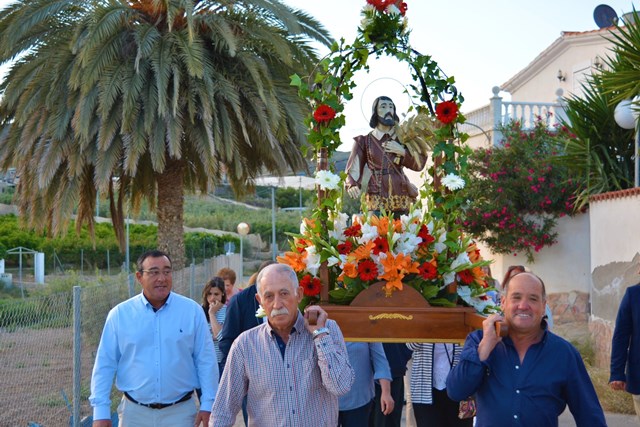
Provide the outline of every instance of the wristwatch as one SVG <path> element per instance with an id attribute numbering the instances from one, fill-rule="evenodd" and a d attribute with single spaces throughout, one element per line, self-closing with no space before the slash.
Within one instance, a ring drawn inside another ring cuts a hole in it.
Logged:
<path id="1" fill-rule="evenodd" d="M 312 333 L 314 339 L 321 335 L 322 334 L 329 334 L 330 330 L 326 327 L 322 327 L 313 331 L 313 335 Z"/>

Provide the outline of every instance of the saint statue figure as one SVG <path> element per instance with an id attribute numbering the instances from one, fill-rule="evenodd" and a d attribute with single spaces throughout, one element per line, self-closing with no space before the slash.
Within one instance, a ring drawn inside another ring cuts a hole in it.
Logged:
<path id="1" fill-rule="evenodd" d="M 399 121 L 394 103 L 389 97 L 381 96 L 374 101 L 372 108 L 372 116 L 369 123 L 372 130 L 369 134 L 357 136 L 346 166 L 347 175 L 345 185 L 348 194 L 353 198 L 357 198 L 364 190 L 366 205 L 369 211 L 379 212 L 383 210 L 388 213 L 400 214 L 408 212 L 411 205 L 416 200 L 418 193 L 416 186 L 411 183 L 402 168 L 406 167 L 417 172 L 423 169 L 427 159 L 425 155 L 412 156 L 409 151 L 396 137 L 395 126 Z"/>

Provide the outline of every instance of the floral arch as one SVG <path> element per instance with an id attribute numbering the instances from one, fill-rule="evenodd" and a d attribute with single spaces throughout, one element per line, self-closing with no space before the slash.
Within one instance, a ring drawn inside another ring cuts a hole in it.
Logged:
<path id="1" fill-rule="evenodd" d="M 349 304 L 356 295 L 376 282 L 385 281 L 385 295 L 390 296 L 408 286 L 414 288 L 433 306 L 454 307 L 460 305 L 472 306 L 479 312 L 487 313 L 496 309 L 486 294 L 490 290 L 481 267 L 490 263 L 481 257 L 474 241 L 460 228 L 465 202 L 457 193 L 464 185 L 468 147 L 464 144 L 468 136 L 457 129 L 465 119 L 459 111 L 463 98 L 454 87 L 454 78 L 446 76 L 430 56 L 421 54 L 410 46 L 406 2 L 385 0 L 366 0 L 357 36 L 351 45 L 343 40 L 333 45 L 331 52 L 308 77 L 292 76 L 292 84 L 299 88 L 299 95 L 310 102 L 312 113 L 304 120 L 309 129 L 308 142 L 318 161 L 316 180 L 318 187 L 318 205 L 311 218 L 303 219 L 300 234 L 292 235 L 291 250 L 278 260 L 291 265 L 298 274 L 305 291 L 304 305 L 318 300 L 336 304 Z M 396 130 L 409 151 L 430 154 L 433 161 L 419 190 L 420 196 L 409 213 L 398 219 L 383 214 L 378 216 L 365 213 L 352 221 L 341 210 L 345 174 L 330 170 L 328 159 L 341 144 L 339 131 L 345 124 L 344 103 L 352 98 L 354 74 L 360 70 L 368 70 L 367 59 L 384 55 L 409 65 L 413 82 L 408 84 L 414 102 L 413 115 Z"/>

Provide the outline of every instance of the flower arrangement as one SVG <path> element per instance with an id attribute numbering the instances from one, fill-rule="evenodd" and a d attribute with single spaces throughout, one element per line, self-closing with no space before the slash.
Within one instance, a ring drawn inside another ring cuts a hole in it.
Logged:
<path id="1" fill-rule="evenodd" d="M 323 225 L 317 220 L 305 218 L 302 223 L 300 233 L 293 235 L 292 248 L 277 260 L 290 266 L 298 273 L 307 303 L 318 299 L 321 285 L 318 273 L 324 262 L 329 270 L 330 281 L 336 284 L 330 292 L 330 302 L 342 304 L 348 303 L 360 292 L 376 282 L 385 281 L 385 291 L 388 296 L 410 285 L 420 292 L 431 305 L 442 306 L 455 306 L 459 296 L 466 305 L 474 306 L 478 312 L 492 312 L 496 308 L 486 293 L 493 289 L 488 285 L 482 267 L 490 262 L 483 260 L 475 243 L 469 236 L 457 230 L 451 230 L 443 219 L 433 218 L 428 207 L 429 199 L 422 199 L 416 203 L 410 213 L 397 219 L 390 215 L 365 213 L 355 216 L 350 222 L 347 214 L 335 209 L 330 209 L 328 222 Z M 327 171 L 317 171 L 316 181 L 335 207 L 339 207 L 342 181 L 339 176 Z M 456 191 L 465 185 L 460 177 L 451 177 L 444 185 L 451 191 Z M 457 282 L 457 294 L 448 293 L 448 286 Z"/>
<path id="2" fill-rule="evenodd" d="M 398 37 L 406 34 L 408 25 L 405 15 L 408 7 L 405 2 L 393 0 L 367 0 L 367 4 L 362 11 L 363 18 L 361 22 L 361 29 L 366 41 L 377 43 L 393 43 Z"/>
<path id="3" fill-rule="evenodd" d="M 332 54 L 321 62 L 313 74 L 306 79 L 293 75 L 291 84 L 298 87 L 299 95 L 309 100 L 312 112 L 306 119 L 309 147 L 314 150 L 319 160 L 324 156 L 330 157 L 340 144 L 339 130 L 345 122 L 343 101 L 351 99 L 351 91 L 355 85 L 351 80 L 355 72 L 365 67 L 369 55 L 388 55 L 409 63 L 413 81 L 408 87 L 414 92 L 416 114 L 396 129 L 398 134 L 410 153 L 429 149 L 434 160 L 425 177 L 420 196 L 408 215 L 397 218 L 392 214 L 375 215 L 366 211 L 351 219 L 341 211 L 345 174 L 339 175 L 320 166 L 316 174 L 316 183 L 319 190 L 318 206 L 311 217 L 303 220 L 300 233 L 291 235 L 291 250 L 277 260 L 291 266 L 297 273 L 304 291 L 303 305 L 319 300 L 322 287 L 320 271 L 325 268 L 328 274 L 329 302 L 346 305 L 360 292 L 374 283 L 385 281 L 385 293 L 390 296 L 408 286 L 417 289 L 432 306 L 454 306 L 460 303 L 475 307 L 477 311 L 486 313 L 496 310 L 486 292 L 490 291 L 481 268 L 490 262 L 482 259 L 474 242 L 461 228 L 462 208 L 466 202 L 459 191 L 465 186 L 466 162 L 470 149 L 464 145 L 467 136 L 456 127 L 465 120 L 459 109 L 462 98 L 456 91 L 453 78 L 445 76 L 432 58 L 419 53 L 409 45 L 406 12 L 408 7 L 405 2 L 386 0 L 368 0 L 362 11 L 363 19 L 356 39 L 351 46 L 342 41 L 332 47 Z"/>

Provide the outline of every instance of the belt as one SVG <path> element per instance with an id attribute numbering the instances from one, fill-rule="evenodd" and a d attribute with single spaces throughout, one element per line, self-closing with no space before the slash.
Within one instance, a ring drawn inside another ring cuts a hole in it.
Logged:
<path id="1" fill-rule="evenodd" d="M 124 392 L 124 396 L 130 401 L 136 404 L 153 409 L 162 409 L 190 400 L 192 396 L 193 391 L 186 393 L 182 398 L 172 403 L 143 403 L 139 402 L 131 397 L 127 392 Z"/>
<path id="2" fill-rule="evenodd" d="M 370 169 L 373 175 L 386 175 L 390 173 L 389 170 L 390 169 L 384 168 L 382 169 Z"/>

